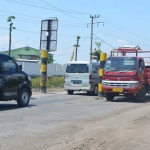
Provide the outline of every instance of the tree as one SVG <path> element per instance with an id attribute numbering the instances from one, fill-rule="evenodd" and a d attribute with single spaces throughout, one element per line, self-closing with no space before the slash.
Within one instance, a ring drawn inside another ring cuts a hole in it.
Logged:
<path id="1" fill-rule="evenodd" d="M 14 27 L 12 27 L 13 23 L 12 20 L 15 19 L 15 16 L 9 16 L 7 20 L 7 22 L 10 22 L 9 26 L 10 24 L 9 31 L 9 54 L 8 54 L 10 57 L 11 45 L 11 33 L 13 29 L 17 29 Z"/>
<path id="2" fill-rule="evenodd" d="M 77 37 L 77 44 L 73 46 L 76 46 L 76 50 L 75 61 L 77 61 L 77 48 L 79 47 L 78 43 L 80 38 L 82 37 L 78 36 Z"/>
<path id="3" fill-rule="evenodd" d="M 52 55 L 48 54 L 48 56 L 47 63 L 52 64 L 54 62 L 53 57 Z"/>
<path id="4" fill-rule="evenodd" d="M 102 52 L 100 48 L 101 47 L 101 43 L 99 42 L 95 42 L 95 43 L 97 47 L 97 50 L 95 47 L 94 52 L 90 53 L 90 56 L 91 54 L 94 58 L 95 59 L 97 60 L 97 63 L 100 59 L 100 53 Z"/>

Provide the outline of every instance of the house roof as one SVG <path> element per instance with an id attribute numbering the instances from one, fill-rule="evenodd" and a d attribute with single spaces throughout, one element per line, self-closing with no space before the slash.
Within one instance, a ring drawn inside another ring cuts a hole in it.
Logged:
<path id="1" fill-rule="evenodd" d="M 29 55 L 35 55 L 35 53 L 38 53 L 38 52 L 40 53 L 41 52 L 40 50 L 31 47 L 29 46 L 26 46 L 26 47 L 20 47 L 21 48 L 11 49 L 11 51 L 15 52 L 14 51 L 20 51 L 21 52 L 20 55 L 26 55 L 26 54 L 29 54 Z M 8 52 L 8 50 L 4 51 L 2 53 L 5 53 Z M 49 55 L 53 56 L 53 54 L 50 53 L 48 53 Z M 33 50 L 35 53 L 33 53 Z M 30 51 L 31 49 L 32 51 Z M 33 54 L 32 53 L 33 53 Z"/>

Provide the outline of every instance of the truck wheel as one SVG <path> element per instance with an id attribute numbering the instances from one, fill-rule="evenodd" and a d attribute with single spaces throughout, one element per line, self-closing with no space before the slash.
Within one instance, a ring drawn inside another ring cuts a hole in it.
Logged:
<path id="1" fill-rule="evenodd" d="M 66 92 L 70 95 L 71 95 L 75 92 L 73 90 L 69 90 Z"/>
<path id="2" fill-rule="evenodd" d="M 98 94 L 98 86 L 96 84 L 94 87 L 93 95 L 97 96 Z"/>
<path id="3" fill-rule="evenodd" d="M 30 100 L 30 98 L 29 91 L 26 89 L 22 89 L 19 95 L 19 97 L 17 101 L 18 105 L 21 107 L 26 107 L 28 104 Z"/>
<path id="4" fill-rule="evenodd" d="M 146 90 L 144 86 L 143 85 L 139 93 L 138 94 L 137 93 L 135 97 L 138 102 L 144 102 L 146 93 Z"/>
<path id="5" fill-rule="evenodd" d="M 113 101 L 114 97 L 115 96 L 111 93 L 105 93 L 106 100 L 109 101 Z"/>

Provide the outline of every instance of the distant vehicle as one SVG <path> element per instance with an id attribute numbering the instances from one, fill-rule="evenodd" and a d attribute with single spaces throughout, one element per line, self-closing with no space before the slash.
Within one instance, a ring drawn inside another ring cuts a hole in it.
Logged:
<path id="1" fill-rule="evenodd" d="M 145 51 L 141 50 L 138 46 L 136 47 L 121 47 L 117 49 L 113 52 L 111 52 L 111 56 L 107 58 L 106 63 L 105 61 L 104 71 L 102 79 L 102 89 L 105 94 L 107 101 L 113 101 L 113 100 L 115 96 L 124 95 L 130 97 L 134 97 L 137 101 L 142 102 L 145 100 L 145 95 L 150 92 L 150 66 L 149 64 L 145 64 L 144 59 L 144 57 L 140 56 L 137 55 L 143 53 L 147 53 L 145 58 L 150 58 L 150 57 L 146 57 L 149 55 L 150 51 Z M 113 53 L 117 53 L 117 56 L 112 55 Z M 131 53 L 135 54 L 133 57 Z M 122 55 L 120 57 L 119 53 L 120 54 Z"/>
<path id="2" fill-rule="evenodd" d="M 22 71 L 22 67 L 21 65 L 17 66 L 19 65 L 10 57 L 8 55 L 0 54 L 0 101 L 5 101 L 16 100 L 18 104 L 20 107 L 24 107 L 27 106 L 30 100 L 30 98 L 32 94 L 32 85 L 30 79 L 30 78 L 26 73 Z"/>
<path id="3" fill-rule="evenodd" d="M 100 67 L 100 63 L 84 61 L 71 61 L 69 62 L 68 62 L 65 75 L 64 84 L 64 89 L 67 90 L 68 94 L 73 94 L 75 90 L 76 91 L 85 91 L 89 94 L 99 95 L 98 94 L 98 87 L 99 77 L 99 73 L 98 71 Z"/>

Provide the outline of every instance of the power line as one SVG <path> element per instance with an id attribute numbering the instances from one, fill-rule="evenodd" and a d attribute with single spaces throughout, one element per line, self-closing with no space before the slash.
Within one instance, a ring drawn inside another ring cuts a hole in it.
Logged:
<path id="1" fill-rule="evenodd" d="M 71 15 L 60 9 L 54 6 L 43 0 L 40 0 L 47 4 L 54 8 L 55 8 L 60 11 L 73 18 L 77 20 L 86 24 L 86 23 L 79 19 Z"/>
<path id="2" fill-rule="evenodd" d="M 59 11 L 60 11 L 75 19 L 81 22 L 86 23 L 81 20 L 67 13 L 65 12 L 67 11 L 64 11 L 54 6 L 53 6 L 47 2 L 43 0 L 40 0 L 52 7 Z M 26 5 L 40 8 L 49 9 L 49 7 L 47 8 L 48 7 L 43 7 L 30 4 L 22 3 L 23 2 L 18 2 L 11 0 L 5 0 L 11 2 L 18 3 Z M 51 10 L 52 10 L 52 9 L 51 8 Z"/>
<path id="3" fill-rule="evenodd" d="M 102 39 L 96 35 L 94 34 L 96 37 L 97 38 L 101 40 L 101 42 L 105 43 L 107 45 L 113 48 L 115 48 L 115 47 L 106 42 Z"/>
<path id="4" fill-rule="evenodd" d="M 137 37 L 137 36 L 143 39 L 147 39 L 146 40 L 150 38 L 144 37 L 142 36 L 144 35 L 141 35 L 124 27 L 106 18 L 102 16 L 100 17 L 105 18 L 103 19 L 107 21 L 106 22 L 110 25 L 112 26 L 110 27 L 114 27 L 119 30 L 119 29 L 124 32 L 130 34 L 131 34 Z"/>
<path id="5" fill-rule="evenodd" d="M 101 15 L 101 17 L 105 19 L 106 20 L 108 20 L 106 21 L 113 25 L 117 26 L 118 29 L 118 27 L 123 29 L 124 30 L 125 28 L 117 24 L 106 18 Z M 26 5 L 33 6 L 34 8 L 34 5 L 28 4 L 23 3 L 14 1 L 12 0 L 6 0 L 10 2 L 18 3 Z M 129 33 L 133 35 L 133 34 L 140 37 L 140 34 L 138 34 L 126 28 L 126 30 L 128 30 Z M 70 11 L 70 13 L 74 13 L 78 11 Z M 89 13 L 81 12 L 82 13 L 87 14 L 85 15 L 89 15 Z M 40 7 L 41 6 L 41 4 L 39 4 L 40 6 L 36 6 L 36 7 Z M 30 1 L 24 0 L 27 2 L 28 2 Z M 29 2 L 31 3 L 33 3 L 33 2 Z M 148 39 L 146 38 L 145 38 L 146 40 Z M 58 8 L 61 9 L 63 8 Z M 80 14 L 79 11 L 78 13 Z M 142 38 L 144 38 L 143 36 Z M 36 3 L 36 4 L 37 4 L 38 3 Z M 48 8 L 47 7 L 47 9 L 48 9 Z M 55 10 L 56 10 L 56 9 L 55 8 Z M 64 11 L 65 13 L 65 10 Z M 69 12 L 68 11 L 68 13 L 69 13 Z M 128 31 L 125 31 L 126 32 Z M 34 4 L 35 4 L 35 3 L 34 3 Z"/>
<path id="6" fill-rule="evenodd" d="M 103 32 L 103 34 L 108 35 L 110 37 L 111 36 L 111 37 L 115 37 L 115 38 L 124 38 L 125 37 L 124 35 L 123 36 L 120 36 L 120 34 L 118 35 L 113 33 L 113 32 L 105 31 L 106 30 L 94 29 L 97 32 L 97 31 L 100 32 L 100 31 Z M 150 45 L 144 44 L 140 42 L 133 39 L 130 39 L 130 38 L 126 39 L 128 41 L 136 45 L 138 45 L 140 44 L 141 45 L 150 47 Z M 136 43 L 136 44 L 135 43 Z M 140 43 L 141 43 L 141 44 Z"/>
<path id="7" fill-rule="evenodd" d="M 68 53 L 64 54 L 55 56 L 56 57 L 67 55 L 71 54 L 73 53 Z M 79 52 L 81 52 L 89 50 L 90 49 L 86 49 L 82 50 L 79 50 Z"/>

